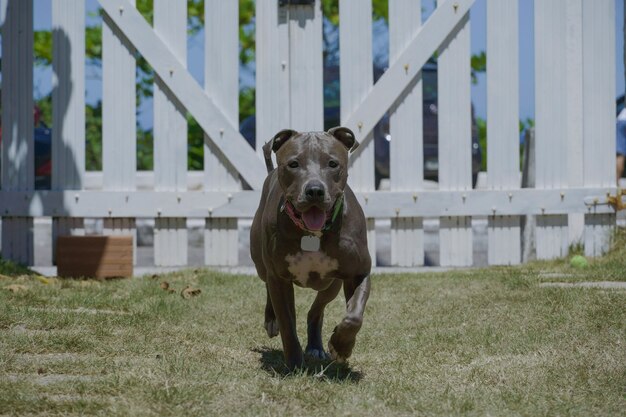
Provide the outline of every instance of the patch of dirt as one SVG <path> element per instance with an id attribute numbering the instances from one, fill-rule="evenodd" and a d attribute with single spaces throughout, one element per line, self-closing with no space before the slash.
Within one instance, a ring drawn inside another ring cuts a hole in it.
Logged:
<path id="1" fill-rule="evenodd" d="M 548 271 L 540 271 L 538 275 L 540 279 L 541 278 L 553 279 L 554 278 L 570 278 L 574 277 L 574 275 L 569 273 L 558 272 Z"/>
<path id="2" fill-rule="evenodd" d="M 540 287 L 549 287 L 572 288 L 589 288 L 612 289 L 621 289 L 626 290 L 626 282 L 622 281 L 598 281 L 596 282 L 577 282 L 573 283 L 559 282 L 548 282 L 539 284 Z"/>
<path id="3" fill-rule="evenodd" d="M 7 374 L 2 377 L 11 382 L 18 382 L 26 380 L 32 380 L 32 382 L 38 385 L 48 385 L 61 382 L 89 382 L 93 381 L 98 377 L 94 376 L 80 375 L 56 374 Z"/>
<path id="4" fill-rule="evenodd" d="M 538 353 L 524 354 L 510 354 L 483 356 L 475 359 L 467 366 L 474 367 L 479 367 L 492 366 L 496 367 L 533 366 L 538 366 L 551 360 L 553 360 L 553 355 L 548 352 L 536 352 Z"/>
<path id="5" fill-rule="evenodd" d="M 92 314 L 102 314 L 125 315 L 131 315 L 132 313 L 124 311 L 114 310 L 100 309 L 86 308 L 80 307 L 75 309 L 63 308 L 58 308 L 50 307 L 52 308 L 38 307 L 28 307 L 29 310 L 36 311 L 67 313 Z"/>
<path id="6" fill-rule="evenodd" d="M 9 330 L 15 333 L 35 333 L 46 332 L 45 330 L 37 329 L 29 329 L 26 325 L 22 324 L 17 324 L 17 325 L 10 327 Z"/>
<path id="7" fill-rule="evenodd" d="M 89 395 L 81 394 L 83 395 L 75 394 L 45 394 L 44 398 L 50 401 L 57 402 L 74 402 L 79 401 L 102 402 L 109 402 L 112 400 L 107 397 L 93 395 Z"/>
<path id="8" fill-rule="evenodd" d="M 4 287 L 4 289 L 10 291 L 8 292 L 17 293 L 25 292 L 29 290 L 29 287 L 25 285 L 19 284 L 12 284 Z"/>
<path id="9" fill-rule="evenodd" d="M 26 362 L 51 362 L 67 360 L 82 360 L 93 359 L 98 358 L 98 356 L 89 354 L 83 354 L 67 352 L 61 352 L 57 353 L 22 353 L 16 354 L 16 357 Z"/>

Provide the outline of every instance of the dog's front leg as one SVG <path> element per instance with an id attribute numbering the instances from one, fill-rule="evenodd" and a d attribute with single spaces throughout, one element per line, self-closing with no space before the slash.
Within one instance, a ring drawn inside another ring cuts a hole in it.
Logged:
<path id="1" fill-rule="evenodd" d="M 270 298 L 277 319 L 283 346 L 284 354 L 287 367 L 291 370 L 302 366 L 304 362 L 302 349 L 297 336 L 296 323 L 296 319 L 293 284 L 291 282 L 272 276 L 267 281 Z"/>
<path id="2" fill-rule="evenodd" d="M 324 314 L 324 310 L 327 304 L 334 300 L 339 292 L 342 284 L 341 280 L 335 280 L 328 288 L 318 293 L 307 315 L 307 326 L 308 342 L 305 350 L 305 354 L 317 359 L 327 359 L 328 355 L 324 352 L 322 340 L 322 327 Z"/>
<path id="3" fill-rule="evenodd" d="M 346 297 L 347 303 L 346 315 L 337 327 L 335 327 L 328 344 L 330 354 L 332 359 L 340 363 L 344 362 L 351 354 L 356 340 L 356 336 L 362 325 L 365 306 L 369 297 L 370 289 L 370 279 L 369 275 L 363 278 L 344 281 L 344 292 Z"/>

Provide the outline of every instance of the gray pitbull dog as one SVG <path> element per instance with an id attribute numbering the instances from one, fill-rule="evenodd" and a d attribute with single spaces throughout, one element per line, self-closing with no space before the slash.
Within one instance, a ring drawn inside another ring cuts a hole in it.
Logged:
<path id="1" fill-rule="evenodd" d="M 318 291 L 307 317 L 307 344 L 304 353 L 316 359 L 328 359 L 328 354 L 324 351 L 321 333 L 325 306 L 336 297 L 343 285 L 346 302 L 346 315 L 335 328 L 328 343 L 330 358 L 342 363 L 351 355 L 358 332 L 361 328 L 365 306 L 369 296 L 371 259 L 368 250 L 365 218 L 361 207 L 347 183 L 348 153 L 359 145 L 352 131 L 344 127 L 335 127 L 326 132 L 309 132 L 301 133 L 291 130 L 283 130 L 263 147 L 268 173 L 259 205 L 250 232 L 251 255 L 260 278 L 266 283 L 267 297 L 264 326 L 269 337 L 281 335 L 286 364 L 290 370 L 304 365 L 304 355 L 297 335 L 293 284 Z M 271 151 L 275 151 L 278 167 L 274 170 L 271 156 Z"/>

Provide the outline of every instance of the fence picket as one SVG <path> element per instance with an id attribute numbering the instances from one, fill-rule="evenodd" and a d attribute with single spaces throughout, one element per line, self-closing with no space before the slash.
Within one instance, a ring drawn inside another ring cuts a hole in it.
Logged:
<path id="1" fill-rule="evenodd" d="M 566 15 L 564 11 L 567 6 L 566 0 L 542 2 L 535 3 L 535 77 L 536 123 L 535 127 L 536 137 L 536 188 L 555 189 L 554 193 L 560 193 L 561 188 L 567 187 L 567 111 L 568 101 L 566 72 Z M 544 216 L 540 215 L 537 219 L 536 240 L 537 259 L 551 259 L 567 255 L 569 240 L 567 215 L 556 215 Z"/>
<path id="2" fill-rule="evenodd" d="M 614 91 L 615 93 L 615 2 L 608 0 L 601 0 L 592 2 L 583 2 L 582 24 L 584 61 L 583 65 L 584 127 L 584 186 L 610 187 L 615 185 L 615 138 L 616 132 Z M 615 214 L 586 214 L 584 236 L 585 252 L 586 256 L 599 256 L 607 252 L 610 246 L 610 235 L 616 221 Z"/>
<path id="3" fill-rule="evenodd" d="M 53 70 L 55 82 L 52 94 L 52 168 L 51 188 L 55 190 L 71 189 L 76 190 L 82 189 L 85 170 L 85 53 L 85 6 L 83 2 L 72 3 L 64 1 L 52 1 Z M 84 235 L 84 218 L 54 217 L 52 227 L 52 251 L 54 263 L 56 251 L 56 238 L 60 236 L 73 235 Z"/>
<path id="4" fill-rule="evenodd" d="M 154 93 L 154 165 L 155 191 L 185 191 L 187 187 L 187 132 L 186 111 L 179 103 L 170 90 L 166 88 L 159 76 L 155 74 Z M 187 52 L 187 5 L 183 2 L 174 2 L 166 0 L 154 0 L 154 30 L 177 57 L 181 64 L 186 68 Z M 154 257 L 156 266 L 187 265 L 187 235 L 186 218 L 156 218 L 154 229 Z"/>
<path id="5" fill-rule="evenodd" d="M 11 0 L 3 0 L 0 4 L 6 21 L 2 27 L 2 126 L 1 172 L 0 179 L 3 190 L 13 190 L 26 191 L 34 189 L 33 93 L 33 1 Z M 32 266 L 34 259 L 33 236 L 33 218 L 23 217 L 18 213 L 5 213 L 2 220 L 2 254 L 3 258 Z"/>
<path id="6" fill-rule="evenodd" d="M 420 71 L 397 104 L 390 109 L 390 134 L 392 139 L 390 143 L 390 187 L 392 191 L 416 191 L 423 188 L 423 142 L 422 79 Z M 424 265 L 423 223 L 422 218 L 392 218 L 391 223 L 391 264 L 399 266 L 409 266 Z M 391 0 L 389 4 L 390 61 L 394 63 L 421 26 L 421 4 L 412 0 Z"/>
<path id="7" fill-rule="evenodd" d="M 322 16 L 320 0 L 315 0 L 314 5 L 293 5 L 285 6 L 288 10 L 289 34 L 290 97 L 290 127 L 298 131 L 318 131 L 323 130 L 324 124 L 323 95 L 323 62 L 322 39 Z"/>
<path id="8" fill-rule="evenodd" d="M 125 36 L 106 14 L 103 16 L 102 36 L 102 148 L 103 190 L 127 191 L 131 192 L 135 190 L 136 157 L 136 94 L 135 71 L 136 66 L 133 47 L 127 40 Z M 136 223 L 134 218 L 105 219 L 104 234 L 116 234 L 126 233 L 134 236 L 134 245 L 136 249 Z M 109 207 L 110 214 L 114 213 L 115 207 Z M 134 6 L 134 0 L 130 2 Z"/>
<path id="9" fill-rule="evenodd" d="M 438 120 L 439 190 L 470 190 L 472 186 L 471 171 L 471 126 L 470 73 L 470 34 L 469 13 L 467 13 L 439 49 L 438 66 Z M 440 217 L 440 265 L 445 266 L 464 266 L 471 265 L 473 260 L 473 249 L 471 217 L 448 217 Z M 439 0 L 438 7 L 453 7 L 446 2 Z"/>
<path id="10" fill-rule="evenodd" d="M 372 38 L 372 8 L 371 1 L 353 0 L 343 0 L 339 3 L 340 23 L 340 71 L 341 119 L 343 124 L 355 108 L 357 108 L 372 87 L 373 81 Z M 352 164 L 350 170 L 349 183 L 353 190 L 360 192 L 375 192 L 374 151 L 374 142 L 361 137 L 358 128 L 354 132 L 360 142 L 369 142 L 363 145 L 359 157 Z M 375 219 L 367 219 L 368 245 L 374 266 L 376 257 L 376 242 Z"/>
<path id="11" fill-rule="evenodd" d="M 277 132 L 290 126 L 290 112 L 285 110 L 289 108 L 290 99 L 289 94 L 290 66 L 289 61 L 289 27 L 286 8 L 278 8 L 277 0 L 256 0 L 256 99 L 256 151 L 262 157 L 262 145 L 271 139 Z"/>
<path id="12" fill-rule="evenodd" d="M 567 152 L 568 174 L 568 187 L 583 187 L 583 180 L 583 133 L 583 91 L 582 87 L 583 75 L 582 30 L 582 0 L 568 0 L 564 12 L 566 16 L 566 65 L 567 71 L 565 75 L 567 84 Z M 584 226 L 584 213 L 573 213 L 568 215 L 568 233 L 570 245 L 582 243 Z"/>
<path id="13" fill-rule="evenodd" d="M 488 151 L 487 155 L 488 181 L 488 188 L 506 190 L 520 188 L 519 161 L 519 103 L 519 90 L 518 75 L 519 69 L 518 0 L 487 0 L 487 84 L 488 122 L 487 129 Z M 493 265 L 508 265 L 521 263 L 520 217 L 516 216 L 498 216 L 491 212 L 488 221 L 488 264 Z"/>
<path id="14" fill-rule="evenodd" d="M 238 95 L 239 87 L 239 67 L 238 50 L 239 34 L 238 17 L 239 11 L 238 2 L 225 2 L 221 0 L 205 0 L 205 91 L 222 110 L 232 124 L 238 125 L 239 105 Z M 236 218 L 213 219 L 206 217 L 204 235 L 205 265 L 236 265 L 238 261 L 238 222 Z M 238 173 L 213 145 L 209 146 L 210 142 L 205 140 L 204 152 L 205 190 L 237 191 L 241 189 Z"/>

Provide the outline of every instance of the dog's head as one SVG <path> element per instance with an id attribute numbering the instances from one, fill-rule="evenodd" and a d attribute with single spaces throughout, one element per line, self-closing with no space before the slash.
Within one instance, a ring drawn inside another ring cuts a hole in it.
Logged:
<path id="1" fill-rule="evenodd" d="M 348 154 L 359 146 L 352 131 L 344 127 L 336 127 L 324 132 L 297 132 L 293 130 L 283 130 L 277 133 L 271 142 L 271 149 L 276 153 L 278 176 L 278 180 L 287 200 L 289 201 L 310 230 L 321 230 L 336 201 L 342 194 L 347 182 L 348 172 Z"/>

